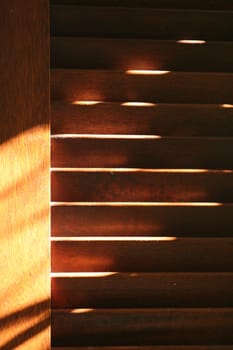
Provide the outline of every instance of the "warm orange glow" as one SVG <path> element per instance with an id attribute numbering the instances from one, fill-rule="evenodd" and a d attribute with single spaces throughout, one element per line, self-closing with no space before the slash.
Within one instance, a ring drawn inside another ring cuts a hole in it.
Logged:
<path id="1" fill-rule="evenodd" d="M 60 172 L 58 171 L 67 172 L 104 172 L 109 173 L 107 172 L 132 173 L 233 173 L 233 170 L 211 169 L 171 169 L 167 168 L 163 169 L 156 169 L 134 168 L 74 168 L 76 167 L 70 168 L 55 168 L 55 167 L 50 169 L 51 171 L 55 171 Z"/>
<path id="2" fill-rule="evenodd" d="M 125 237 L 119 236 L 108 236 L 110 237 L 102 236 L 97 236 L 99 237 L 93 236 L 87 236 L 83 237 L 51 237 L 51 241 L 121 241 L 135 241 L 133 242 L 142 241 L 172 241 L 176 240 L 176 237 L 164 236 L 159 237 L 151 236 L 129 236 Z"/>
<path id="3" fill-rule="evenodd" d="M 146 206 L 176 206 L 221 206 L 222 204 L 223 203 L 215 202 L 51 202 L 51 206 Z"/>
<path id="4" fill-rule="evenodd" d="M 177 43 L 186 44 L 206 44 L 206 41 L 204 40 L 189 40 L 183 39 L 185 40 L 178 40 Z"/>
<path id="5" fill-rule="evenodd" d="M 221 107 L 226 108 L 233 108 L 233 104 L 222 104 Z"/>
<path id="6" fill-rule="evenodd" d="M 162 137 L 158 135 L 136 135 L 116 134 L 55 134 L 50 137 L 57 139 L 70 138 L 78 138 L 97 139 L 159 139 Z"/>
<path id="7" fill-rule="evenodd" d="M 171 71 L 165 70 L 145 70 L 141 69 L 137 70 L 138 69 L 134 69 L 132 70 L 128 70 L 127 69 L 126 74 L 145 75 L 163 75 L 171 73 Z"/>
<path id="8" fill-rule="evenodd" d="M 61 277 L 70 278 L 94 278 L 109 277 L 118 274 L 118 272 L 67 272 L 55 273 L 54 272 L 50 274 L 51 279 L 52 278 L 57 278 Z"/>
<path id="9" fill-rule="evenodd" d="M 0 180 L 0 195 L 4 190 L 4 192 L 11 189 L 17 185 L 21 181 L 26 184 L 26 177 L 34 171 L 44 166 L 43 153 L 38 152 L 37 145 L 43 145 L 44 138 L 48 133 L 48 126 L 41 125 L 26 131 L 15 137 L 14 137 L 0 145 L 0 158 L 2 161 L 5 157 L 8 161 L 2 164 Z M 28 148 L 30 151 L 35 156 L 30 158 L 30 162 L 24 161 L 28 154 Z M 27 142 L 24 142 L 26 138 Z M 12 153 L 13 151 L 17 153 Z M 13 160 L 11 162 L 8 160 Z"/>
<path id="10" fill-rule="evenodd" d="M 77 314 L 75 313 L 79 314 L 84 313 L 88 313 L 94 311 L 94 309 L 90 308 L 81 308 L 79 309 L 74 309 L 70 311 L 70 313 L 74 313 Z"/>
<path id="11" fill-rule="evenodd" d="M 89 106 L 97 105 L 98 104 L 102 103 L 102 101 L 86 100 L 83 100 L 79 101 L 75 101 L 71 103 L 74 105 Z"/>
<path id="12" fill-rule="evenodd" d="M 49 286 L 47 282 L 50 264 L 48 251 L 49 219 L 49 140 L 49 125 L 38 125 L 22 132 L 0 144 L 1 173 L 0 178 L 0 229 L 1 245 L 0 264 L 1 268 L 0 309 L 1 326 L 0 333 L 0 348 L 34 348 L 32 343 L 42 348 L 43 338 L 49 325 Z M 11 343 L 13 339 L 21 339 L 21 345 L 15 341 L 13 346 Z"/>
<path id="13" fill-rule="evenodd" d="M 133 107 L 153 107 L 157 105 L 155 103 L 147 102 L 125 102 L 121 103 L 122 106 Z"/>

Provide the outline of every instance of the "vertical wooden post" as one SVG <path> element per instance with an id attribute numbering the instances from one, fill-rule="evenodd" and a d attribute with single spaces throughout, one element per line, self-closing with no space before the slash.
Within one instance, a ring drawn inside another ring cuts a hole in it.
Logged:
<path id="1" fill-rule="evenodd" d="M 0 346 L 1 350 L 12 349 L 46 350 L 50 348 L 49 327 L 50 323 L 49 302 L 50 287 L 49 278 L 49 195 L 50 191 L 49 168 L 49 50 L 49 27 L 48 0 L 2 0 L 0 6 Z"/>

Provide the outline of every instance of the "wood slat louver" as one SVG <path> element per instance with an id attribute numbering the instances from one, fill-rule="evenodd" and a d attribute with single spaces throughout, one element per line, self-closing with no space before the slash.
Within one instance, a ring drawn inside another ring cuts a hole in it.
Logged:
<path id="1" fill-rule="evenodd" d="M 228 1 L 138 0 L 98 0 L 52 0 L 51 7 L 51 196 L 52 350 L 111 350 L 233 350 L 233 83 L 233 6 Z"/>

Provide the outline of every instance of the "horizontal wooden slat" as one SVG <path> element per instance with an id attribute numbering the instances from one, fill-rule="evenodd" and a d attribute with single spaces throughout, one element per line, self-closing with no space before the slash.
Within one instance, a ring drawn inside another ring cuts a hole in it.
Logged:
<path id="1" fill-rule="evenodd" d="M 91 206 L 73 205 L 65 206 L 63 205 L 51 207 L 51 218 L 52 224 L 51 235 L 56 236 L 119 236 L 123 235 L 128 236 L 134 236 L 136 231 L 138 236 L 167 236 L 221 236 L 233 236 L 233 217 L 232 213 L 233 209 L 232 205 L 209 206 L 211 205 L 201 206 L 186 205 L 181 203 L 172 206 L 168 204 L 165 206 L 156 205 L 146 206 L 131 206 L 124 204 L 116 207 L 107 205 L 103 206 L 89 205 Z"/>
<path id="2" fill-rule="evenodd" d="M 113 239 L 109 241 L 99 240 L 71 241 L 64 237 L 64 241 L 53 241 L 51 252 L 53 272 L 88 272 L 109 271 L 130 272 L 134 271 L 143 272 L 161 272 L 165 271 L 196 272 L 202 271 L 206 272 L 223 271 L 228 272 L 233 270 L 233 238 L 184 238 L 168 239 L 156 241 L 145 241 L 141 240 L 131 241 L 117 241 Z M 135 231 L 135 237 L 138 232 Z"/>
<path id="3" fill-rule="evenodd" d="M 215 12 L 163 10 L 148 8 L 104 7 L 90 7 L 53 5 L 51 8 L 51 31 L 52 35 L 77 36 L 110 37 L 139 38 L 174 39 L 197 39 L 220 40 L 232 40 L 233 35 L 232 20 L 233 17 L 231 12 Z"/>
<path id="4" fill-rule="evenodd" d="M 216 10 L 216 9 L 220 10 L 225 9 L 229 10 L 233 9 L 233 4 L 227 0 L 216 1 L 210 0 L 194 0 L 190 1 L 182 0 L 98 0 L 98 2 L 95 0 L 51 0 L 50 3 L 55 4 L 59 4 L 68 5 L 72 4 L 90 6 L 113 6 L 138 7 L 161 8 L 165 8 L 196 9 L 203 9 Z"/>
<path id="5" fill-rule="evenodd" d="M 233 345 L 189 345 L 191 346 L 183 345 L 152 345 L 150 346 L 118 346 L 120 347 L 114 346 L 104 346 L 82 347 L 81 346 L 75 347 L 76 346 L 68 347 L 52 347 L 51 350 L 233 350 Z"/>
<path id="6" fill-rule="evenodd" d="M 220 105 L 158 104 L 154 106 L 153 105 L 143 106 L 122 105 L 117 103 L 104 103 L 88 106 L 75 105 L 62 102 L 54 101 L 51 106 L 52 107 L 51 118 L 51 134 L 69 133 L 90 134 L 100 134 L 104 133 L 109 134 L 158 134 L 164 136 L 233 136 L 233 108 L 226 108 Z"/>
<path id="7" fill-rule="evenodd" d="M 105 308 L 158 307 L 233 307 L 233 273 L 133 273 L 129 274 L 125 273 L 110 274 L 106 276 L 104 275 L 89 276 L 84 274 L 77 277 L 53 277 L 51 282 L 52 284 L 52 308 L 73 308 L 77 307 L 92 308 Z"/>
<path id="8" fill-rule="evenodd" d="M 121 172 L 112 170 L 108 172 L 104 171 L 58 171 L 52 172 L 52 201 L 75 202 L 140 202 L 202 202 L 229 202 L 233 201 L 233 171 L 229 173 L 213 172 L 208 172 L 192 173 L 187 172 L 173 173 L 172 171 L 150 172 L 137 171 L 133 172 Z"/>
<path id="9" fill-rule="evenodd" d="M 233 138 L 209 138 L 165 138 L 145 139 L 144 136 L 140 139 L 114 139 L 114 137 L 109 139 L 103 139 L 97 135 L 96 138 L 83 137 L 57 138 L 52 139 L 51 147 L 52 167 L 98 167 L 103 168 L 107 167 L 112 168 L 116 167 L 133 168 L 184 168 L 217 169 L 231 169 L 233 166 L 233 158 L 232 154 L 233 144 Z"/>
<path id="10" fill-rule="evenodd" d="M 153 345 L 151 346 L 119 346 L 121 347 L 113 346 L 107 346 L 81 347 L 82 346 L 74 347 L 52 347 L 51 350 L 233 350 L 233 345 L 205 345 L 201 346 L 197 345 L 190 346 L 174 345 L 175 346 L 169 345 L 165 346 L 161 345 Z"/>
<path id="11" fill-rule="evenodd" d="M 233 340 L 232 326 L 233 320 L 233 308 L 223 309 L 196 309 L 130 309 L 100 309 L 86 310 L 78 309 L 74 310 L 66 309 L 57 310 L 52 312 L 52 344 L 55 345 L 126 345 L 181 344 L 193 345 L 204 344 L 232 344 Z"/>
<path id="12" fill-rule="evenodd" d="M 205 44 L 185 44 L 173 41 L 167 41 L 124 39 L 95 39 L 83 38 L 51 37 L 51 64 L 53 68 L 103 69 L 117 69 L 121 70 L 134 69 L 150 69 L 179 71 L 232 72 L 233 50 L 233 42 L 209 42 Z"/>
<path id="13" fill-rule="evenodd" d="M 148 75 L 126 74 L 125 72 L 113 71 L 58 69 L 51 70 L 51 92 L 52 100 L 60 100 L 73 102 L 80 100 L 94 100 L 124 102 L 125 101 L 142 101 L 160 103 L 210 103 L 231 104 L 233 101 L 233 92 L 232 88 L 233 80 L 233 74 L 215 73 L 201 73 L 175 72 L 159 75 Z"/>

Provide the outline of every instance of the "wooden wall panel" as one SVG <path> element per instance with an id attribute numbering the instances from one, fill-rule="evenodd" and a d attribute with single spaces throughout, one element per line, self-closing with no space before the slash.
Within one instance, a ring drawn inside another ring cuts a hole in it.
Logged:
<path id="1" fill-rule="evenodd" d="M 2 0 L 0 7 L 0 40 L 1 44 L 0 67 L 1 84 L 0 105 L 0 160 L 1 164 L 0 189 L 0 272 L 1 279 L 0 288 L 0 349 L 5 350 L 10 349 L 27 350 L 46 350 L 50 348 L 50 337 L 49 326 L 50 322 L 49 305 L 49 200 L 49 33 L 48 0 Z"/>

